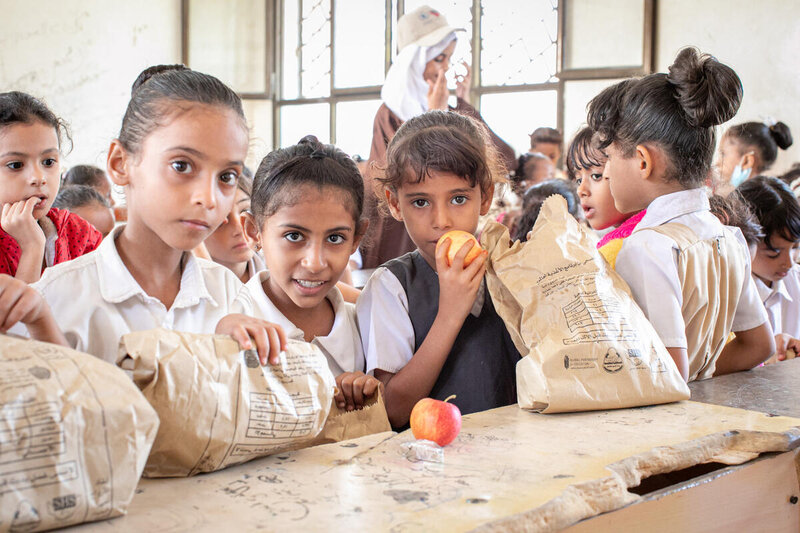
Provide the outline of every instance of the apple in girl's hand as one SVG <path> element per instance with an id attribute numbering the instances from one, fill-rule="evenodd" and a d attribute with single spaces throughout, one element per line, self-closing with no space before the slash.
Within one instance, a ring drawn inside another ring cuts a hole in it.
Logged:
<path id="1" fill-rule="evenodd" d="M 464 267 L 468 266 L 474 259 L 478 257 L 483 250 L 475 237 L 471 234 L 467 232 L 459 230 L 452 230 L 441 236 L 437 242 L 436 250 L 443 244 L 445 239 L 449 238 L 451 242 L 446 255 L 447 262 L 448 266 L 452 265 L 455 256 L 465 243 L 472 242 L 473 246 L 467 254 L 464 260 Z"/>
<path id="2" fill-rule="evenodd" d="M 441 446 L 445 446 L 453 441 L 460 432 L 462 420 L 459 408 L 448 401 L 456 396 L 452 395 L 444 401 L 427 398 L 421 399 L 414 407 L 410 415 L 410 426 L 415 438 L 433 441 Z"/>

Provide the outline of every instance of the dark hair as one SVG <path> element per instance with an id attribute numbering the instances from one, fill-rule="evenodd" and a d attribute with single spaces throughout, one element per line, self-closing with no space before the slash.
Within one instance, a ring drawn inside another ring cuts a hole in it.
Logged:
<path id="1" fill-rule="evenodd" d="M 566 159 L 567 176 L 570 181 L 575 181 L 579 171 L 595 167 L 602 167 L 607 159 L 599 149 L 595 146 L 593 139 L 593 131 L 587 127 L 583 127 L 574 137 L 567 150 Z"/>
<path id="2" fill-rule="evenodd" d="M 549 197 L 557 194 L 562 196 L 566 199 L 569 213 L 575 218 L 579 218 L 579 201 L 574 184 L 562 179 L 553 179 L 531 186 L 525 193 L 523 197 L 522 214 L 518 221 L 512 238 L 523 242 L 527 241 L 527 235 L 533 227 L 539 214 L 543 202 Z"/>
<path id="3" fill-rule="evenodd" d="M 62 180 L 62 185 L 86 185 L 95 187 L 107 181 L 105 173 L 101 168 L 90 165 L 76 165 L 64 173 Z"/>
<path id="4" fill-rule="evenodd" d="M 97 203 L 107 208 L 111 208 L 105 198 L 95 189 L 91 186 L 87 185 L 70 185 L 61 188 L 54 201 L 53 207 L 63 209 L 69 210 Z"/>
<path id="5" fill-rule="evenodd" d="M 561 145 L 563 142 L 563 137 L 560 131 L 556 129 L 547 127 L 539 127 L 530 135 L 531 145 L 542 143 L 551 143 Z"/>
<path id="6" fill-rule="evenodd" d="M 793 139 L 789 127 L 782 122 L 778 122 L 771 126 L 760 122 L 747 122 L 730 127 L 724 135 L 731 138 L 733 142 L 743 147 L 745 151 L 751 150 L 755 151 L 759 172 L 768 169 L 776 161 L 778 148 L 785 150 L 792 145 Z"/>
<path id="7" fill-rule="evenodd" d="M 244 165 L 242 174 L 237 181 L 237 188 L 246 194 L 251 197 L 253 189 L 253 175 L 252 170 L 248 167 Z"/>
<path id="8" fill-rule="evenodd" d="M 147 69 L 138 76 L 132 87 L 131 98 L 124 116 L 118 139 L 125 150 L 132 153 L 137 153 L 144 138 L 161 125 L 171 111 L 167 103 L 186 102 L 226 107 L 232 110 L 246 123 L 241 101 L 238 95 L 218 79 L 210 75 L 191 70 L 182 65 L 158 65 Z"/>
<path id="9" fill-rule="evenodd" d="M 596 134 L 600 150 L 616 143 L 626 158 L 632 156 L 637 145 L 652 143 L 664 151 L 667 158 L 666 179 L 676 181 L 686 188 L 694 188 L 702 185 L 710 171 L 715 144 L 714 127 L 731 119 L 738 110 L 742 97 L 742 84 L 735 71 L 709 55 L 700 53 L 696 48 L 683 48 L 669 68 L 669 74 L 659 73 L 621 82 L 604 90 L 589 103 L 588 125 Z"/>
<path id="10" fill-rule="evenodd" d="M 65 137 L 69 142 L 71 147 L 72 139 L 67 124 L 50 110 L 44 102 L 26 93 L 15 91 L 0 93 L 0 129 L 15 124 L 30 124 L 37 120 L 55 129 L 58 139 L 59 149 Z"/>
<path id="11" fill-rule="evenodd" d="M 793 164 L 791 168 L 785 173 L 778 178 L 784 182 L 791 187 L 794 181 L 800 178 L 800 162 Z"/>
<path id="12" fill-rule="evenodd" d="M 774 250 L 770 241 L 771 235 L 776 234 L 789 241 L 800 241 L 800 206 L 797 199 L 787 185 L 777 178 L 765 176 L 757 176 L 744 182 L 736 189 L 755 215 L 763 229 L 763 240 L 767 247 Z"/>
<path id="13" fill-rule="evenodd" d="M 325 187 L 336 187 L 347 193 L 351 200 L 349 207 L 357 225 L 360 225 L 364 201 L 364 187 L 363 180 L 354 161 L 345 153 L 334 145 L 320 143 L 316 137 L 310 135 L 303 138 L 298 144 L 271 152 L 262 160 L 255 175 L 251 200 L 251 210 L 260 228 L 264 218 L 270 216 L 283 206 L 292 205 L 298 201 L 297 189 L 304 185 L 312 185 L 321 189 Z"/>
<path id="14" fill-rule="evenodd" d="M 754 246 L 764 235 L 758 220 L 738 191 L 734 191 L 725 197 L 716 194 L 709 197 L 710 211 L 719 219 L 722 224 L 739 228 L 749 246 Z"/>
<path id="15" fill-rule="evenodd" d="M 515 171 L 509 175 L 513 181 L 518 182 L 528 178 L 525 173 L 525 165 L 529 162 L 533 160 L 546 161 L 547 163 L 552 165 L 552 163 L 548 157 L 539 152 L 526 152 L 518 157 L 517 167 Z"/>

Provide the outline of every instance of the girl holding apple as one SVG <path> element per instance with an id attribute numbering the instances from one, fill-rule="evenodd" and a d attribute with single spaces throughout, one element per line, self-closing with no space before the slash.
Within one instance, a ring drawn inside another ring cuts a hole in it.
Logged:
<path id="1" fill-rule="evenodd" d="M 475 243 L 463 242 L 451 262 L 447 259 L 450 243 L 448 238 L 437 248 L 440 237 L 455 229 L 475 234 L 480 216 L 487 212 L 492 201 L 498 158 L 484 128 L 470 118 L 448 111 L 431 111 L 410 119 L 402 125 L 388 147 L 386 173 L 380 180 L 391 215 L 403 223 L 417 249 L 391 261 L 376 270 L 359 298 L 357 313 L 367 367 L 385 386 L 387 411 L 392 425 L 397 428 L 407 425 L 412 408 L 419 399 L 430 397 L 441 400 L 455 394 L 454 402 L 465 414 L 511 404 L 516 401 L 515 366 L 520 357 L 494 307 L 484 281 L 487 252 L 483 251 L 469 263 L 466 258 Z"/>

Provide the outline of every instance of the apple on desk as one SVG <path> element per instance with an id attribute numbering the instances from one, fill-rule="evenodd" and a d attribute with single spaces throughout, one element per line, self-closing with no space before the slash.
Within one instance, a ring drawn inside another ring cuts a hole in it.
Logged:
<path id="1" fill-rule="evenodd" d="M 412 410 L 410 417 L 410 427 L 416 439 L 432 441 L 443 447 L 452 442 L 460 432 L 462 421 L 460 409 L 454 404 L 448 402 L 457 396 L 453 395 L 443 401 L 427 398 L 420 399 Z"/>

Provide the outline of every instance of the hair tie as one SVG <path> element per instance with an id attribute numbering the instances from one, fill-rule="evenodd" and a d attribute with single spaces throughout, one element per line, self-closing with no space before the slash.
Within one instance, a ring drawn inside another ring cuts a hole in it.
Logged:
<path id="1" fill-rule="evenodd" d="M 310 153 L 309 157 L 313 159 L 323 159 L 327 157 L 328 157 L 328 155 L 325 151 L 318 149 Z"/>

